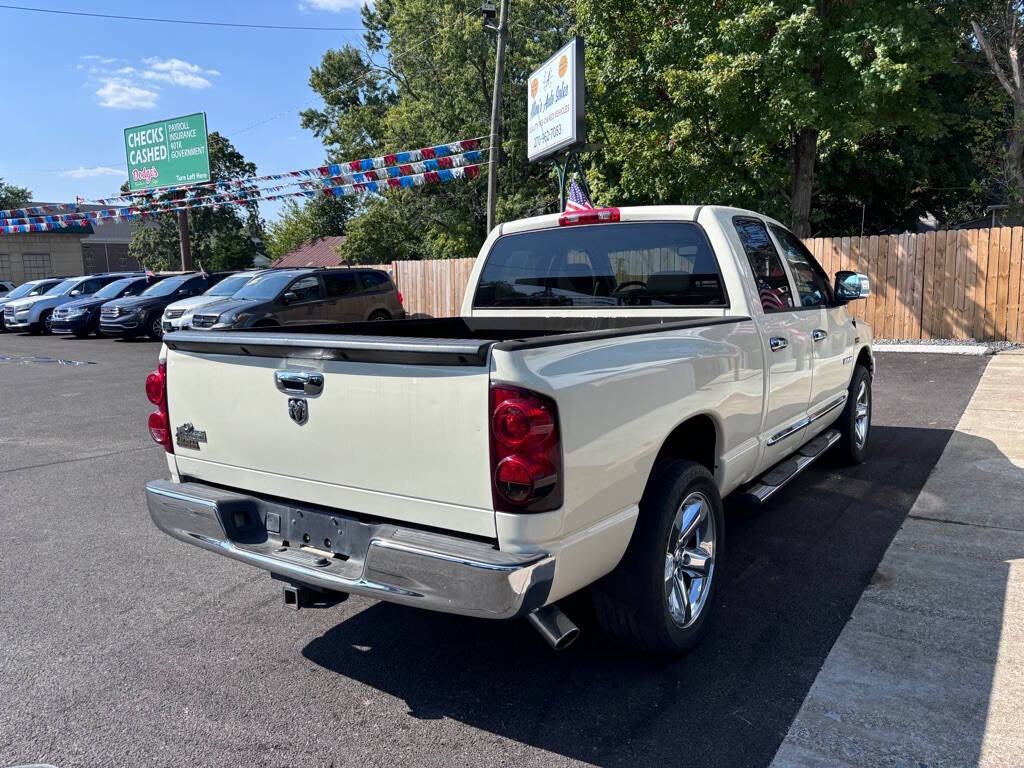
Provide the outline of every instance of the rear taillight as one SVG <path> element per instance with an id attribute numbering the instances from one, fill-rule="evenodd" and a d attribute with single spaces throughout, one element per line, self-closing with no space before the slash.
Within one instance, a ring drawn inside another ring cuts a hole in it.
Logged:
<path id="1" fill-rule="evenodd" d="M 562 503 L 561 451 L 556 405 L 550 398 L 524 389 L 493 383 L 490 390 L 490 427 L 492 498 L 496 510 L 511 512 L 543 512 L 559 508 Z"/>
<path id="2" fill-rule="evenodd" d="M 616 222 L 620 221 L 620 213 L 619 208 L 607 208 L 589 209 L 581 211 L 571 212 L 562 214 L 559 218 L 559 226 L 568 226 Z"/>
<path id="3" fill-rule="evenodd" d="M 146 379 L 145 388 L 148 399 L 159 409 L 150 414 L 148 422 L 149 431 L 152 438 L 156 443 L 163 446 L 168 453 L 173 453 L 173 445 L 171 440 L 167 402 L 167 380 L 166 363 L 161 362 L 157 370 L 152 372 Z"/>
<path id="4" fill-rule="evenodd" d="M 403 306 L 404 308 L 404 300 L 403 295 L 400 291 L 396 291 L 397 293 L 397 297 L 399 304 Z"/>

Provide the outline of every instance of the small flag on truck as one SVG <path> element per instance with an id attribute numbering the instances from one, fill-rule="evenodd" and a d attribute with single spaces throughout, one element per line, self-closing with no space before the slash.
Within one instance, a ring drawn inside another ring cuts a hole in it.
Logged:
<path id="1" fill-rule="evenodd" d="M 565 212 L 574 212 L 593 209 L 593 206 L 587 195 L 574 174 L 571 183 L 566 201 Z"/>

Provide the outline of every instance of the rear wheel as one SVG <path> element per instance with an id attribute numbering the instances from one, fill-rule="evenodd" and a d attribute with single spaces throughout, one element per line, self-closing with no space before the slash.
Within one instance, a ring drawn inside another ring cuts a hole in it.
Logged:
<path id="1" fill-rule="evenodd" d="M 369 316 L 368 321 L 383 321 L 390 320 L 391 318 L 390 314 L 384 310 L 376 310 Z"/>
<path id="2" fill-rule="evenodd" d="M 628 646 L 653 655 L 666 656 L 678 655 L 695 645 L 707 630 L 713 606 L 718 562 L 724 553 L 724 519 L 721 499 L 712 475 L 705 467 L 694 462 L 677 460 L 665 464 L 657 469 L 641 502 L 637 525 L 623 559 L 613 572 L 597 583 L 592 591 L 597 620 L 605 631 Z"/>
<path id="3" fill-rule="evenodd" d="M 857 364 L 852 376 L 846 405 L 837 423 L 841 435 L 839 450 L 843 460 L 852 464 L 862 463 L 866 458 L 870 434 L 872 402 L 871 376 L 865 366 Z"/>
<path id="4" fill-rule="evenodd" d="M 152 314 L 147 320 L 146 327 L 146 332 L 149 337 L 154 340 L 162 340 L 163 332 L 161 321 L 161 313 L 157 312 Z"/>

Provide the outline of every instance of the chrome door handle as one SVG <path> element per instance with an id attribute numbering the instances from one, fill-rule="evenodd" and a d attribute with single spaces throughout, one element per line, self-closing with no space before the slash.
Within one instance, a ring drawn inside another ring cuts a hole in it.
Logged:
<path id="1" fill-rule="evenodd" d="M 815 342 L 823 340 L 827 338 L 828 334 L 825 330 L 821 329 L 815 329 L 812 333 L 812 338 Z"/>
<path id="2" fill-rule="evenodd" d="M 770 337 L 769 344 L 771 351 L 778 351 L 788 347 L 788 339 L 781 337 Z"/>
<path id="3" fill-rule="evenodd" d="M 274 373 L 276 386 L 280 391 L 290 395 L 301 394 L 312 396 L 318 395 L 322 392 L 324 384 L 324 374 L 314 372 L 279 370 Z"/>

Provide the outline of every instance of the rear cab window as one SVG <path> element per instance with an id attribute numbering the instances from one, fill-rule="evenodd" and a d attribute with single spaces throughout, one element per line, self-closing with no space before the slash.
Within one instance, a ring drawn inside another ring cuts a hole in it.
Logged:
<path id="1" fill-rule="evenodd" d="M 684 307 L 728 307 L 728 299 L 716 257 L 702 229 L 693 222 L 626 222 L 551 229 L 505 235 L 495 242 L 482 269 L 473 303 L 473 308 L 548 307 L 573 308 L 614 307 L 649 308 Z"/>

